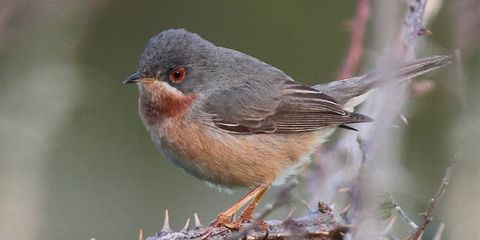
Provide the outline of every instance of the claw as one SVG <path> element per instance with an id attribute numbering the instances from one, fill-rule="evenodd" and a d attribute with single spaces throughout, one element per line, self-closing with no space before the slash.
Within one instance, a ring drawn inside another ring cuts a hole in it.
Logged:
<path id="1" fill-rule="evenodd" d="M 404 115 L 400 113 L 399 112 L 399 116 L 401 120 L 405 125 L 409 125 L 409 121 L 408 120 L 405 116 L 406 115 Z"/>
<path id="2" fill-rule="evenodd" d="M 188 218 L 184 227 L 181 231 L 183 232 L 187 232 L 188 230 L 188 228 L 190 224 L 190 218 Z"/>
<path id="3" fill-rule="evenodd" d="M 215 228 L 221 227 L 230 222 L 232 222 L 231 221 L 230 217 L 226 216 L 222 215 L 224 214 L 219 214 L 215 220 L 211 222 L 209 226 Z"/>
<path id="4" fill-rule="evenodd" d="M 194 213 L 194 223 L 195 227 L 201 227 L 202 225 L 202 223 L 201 223 L 199 218 L 197 214 L 198 213 Z"/>
<path id="5" fill-rule="evenodd" d="M 144 233 L 142 228 L 140 228 L 138 236 L 138 240 L 144 240 Z"/>
<path id="6" fill-rule="evenodd" d="M 424 28 L 422 28 L 418 33 L 419 36 L 429 36 L 433 34 L 434 33 L 429 30 Z"/>
<path id="7" fill-rule="evenodd" d="M 167 209 L 165 212 L 165 214 L 164 223 L 161 231 L 164 232 L 172 232 L 172 229 L 170 228 L 169 219 L 169 213 Z"/>

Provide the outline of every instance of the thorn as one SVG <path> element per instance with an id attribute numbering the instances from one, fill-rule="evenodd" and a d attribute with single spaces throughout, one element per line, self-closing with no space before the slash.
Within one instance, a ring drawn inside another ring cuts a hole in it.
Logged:
<path id="1" fill-rule="evenodd" d="M 402 121 L 405 125 L 409 125 L 409 122 L 407 118 L 401 113 L 399 113 L 399 116 Z"/>
<path id="2" fill-rule="evenodd" d="M 188 228 L 190 224 L 190 218 L 188 218 L 183 229 L 180 231 L 185 232 L 189 231 L 188 230 Z"/>
<path id="3" fill-rule="evenodd" d="M 202 223 L 201 223 L 199 218 L 197 214 L 198 213 L 194 213 L 194 221 L 195 227 L 201 227 L 202 225 Z"/>
<path id="4" fill-rule="evenodd" d="M 421 28 L 417 34 L 420 36 L 429 36 L 433 34 L 434 33 L 429 30 L 424 28 L 422 28 L 422 30 Z"/>
<path id="5" fill-rule="evenodd" d="M 142 228 L 140 228 L 138 236 L 138 240 L 144 240 L 144 233 Z"/>
<path id="6" fill-rule="evenodd" d="M 342 210 L 340 214 L 342 215 L 347 214 L 347 213 L 350 209 L 352 205 L 351 204 L 350 202 L 348 205 L 347 203 L 347 206 Z"/>
<path id="7" fill-rule="evenodd" d="M 313 207 L 309 205 L 306 201 L 307 200 L 302 199 L 301 201 L 307 208 L 307 210 L 311 213 L 316 211 L 312 208 Z"/>
<path id="8" fill-rule="evenodd" d="M 329 236 L 330 234 L 330 232 L 328 231 L 321 231 L 317 234 L 322 235 Z"/>
<path id="9" fill-rule="evenodd" d="M 285 221 L 290 219 L 292 216 L 295 210 L 295 207 L 293 207 L 287 215 L 282 222 L 286 222 Z"/>
<path id="10" fill-rule="evenodd" d="M 172 232 L 172 229 L 170 228 L 169 219 L 169 214 L 168 210 L 165 210 L 165 214 L 164 223 L 161 231 L 164 232 Z"/>

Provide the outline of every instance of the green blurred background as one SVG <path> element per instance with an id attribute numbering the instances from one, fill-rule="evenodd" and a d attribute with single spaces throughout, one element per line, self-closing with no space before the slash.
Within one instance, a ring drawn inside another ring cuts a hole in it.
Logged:
<path id="1" fill-rule="evenodd" d="M 349 43 L 345 23 L 354 13 L 356 1 L 160 1 L 88 0 L 84 1 L 62 0 L 31 1 L 3 0 L 0 8 L 0 239 L 135 239 L 140 227 L 150 235 L 161 226 L 164 210 L 169 209 L 173 227 L 179 229 L 188 217 L 198 212 L 204 223 L 213 219 L 217 213 L 239 198 L 247 190 L 241 189 L 230 195 L 219 193 L 164 161 L 156 151 L 137 114 L 137 88 L 120 84 L 126 77 L 136 70 L 139 56 L 150 37 L 167 28 L 186 28 L 217 44 L 245 52 L 278 67 L 297 80 L 312 84 L 333 80 L 342 63 Z M 479 169 L 475 161 L 462 161 L 461 157 L 475 156 L 478 144 L 475 121 L 461 111 L 462 98 L 452 86 L 452 70 L 444 69 L 430 76 L 439 80 L 435 92 L 412 98 L 413 104 L 408 113 L 409 121 L 402 150 L 411 185 L 398 191 L 398 200 L 413 215 L 421 211 L 438 186 L 448 163 L 460 146 L 472 146 L 459 156 L 460 168 L 470 172 L 456 171 L 457 176 L 468 176 L 456 191 L 454 184 L 437 211 L 437 217 L 431 227 L 434 231 L 439 222 L 447 222 L 447 233 L 453 234 L 459 220 L 448 209 L 463 208 L 462 203 L 480 196 L 477 184 Z M 428 38 L 428 47 L 424 54 L 451 54 L 454 47 L 452 14 L 445 5 L 430 27 L 435 34 Z M 475 102 L 479 84 L 472 80 L 479 75 L 478 46 L 470 46 L 466 70 L 466 92 L 460 94 L 469 102 Z M 383 52 L 371 44 L 367 36 L 365 57 L 375 57 Z M 478 117 L 479 110 L 475 109 L 467 113 Z M 480 211 L 477 206 L 473 206 L 465 212 Z M 266 202 L 274 195 L 274 191 L 269 193 Z"/>

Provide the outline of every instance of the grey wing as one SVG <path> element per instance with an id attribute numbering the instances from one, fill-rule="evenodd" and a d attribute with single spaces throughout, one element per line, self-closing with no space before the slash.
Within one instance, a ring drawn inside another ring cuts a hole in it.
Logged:
<path id="1" fill-rule="evenodd" d="M 213 126 L 227 132 L 238 134 L 275 133 L 287 133 L 313 131 L 324 127 L 333 126 L 340 126 L 344 124 L 371 121 L 371 119 L 365 116 L 343 110 L 339 104 L 332 98 L 310 87 L 292 80 L 287 80 L 276 86 L 269 86 L 260 84 L 253 81 L 240 86 L 236 86 L 228 88 L 213 94 L 208 98 L 204 106 L 204 110 L 210 117 Z"/>

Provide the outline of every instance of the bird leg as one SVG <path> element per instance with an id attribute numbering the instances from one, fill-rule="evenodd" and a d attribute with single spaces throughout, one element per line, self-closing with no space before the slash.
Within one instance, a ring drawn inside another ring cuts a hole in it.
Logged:
<path id="1" fill-rule="evenodd" d="M 253 213 L 256 208 L 263 197 L 267 189 L 267 187 L 263 187 L 265 188 L 262 188 L 252 201 L 245 209 L 242 213 L 239 218 L 240 220 L 247 221 L 252 219 Z"/>
<path id="2" fill-rule="evenodd" d="M 253 189 L 228 209 L 218 215 L 218 216 L 210 225 L 215 227 L 224 226 L 233 229 L 238 229 L 241 224 L 246 221 L 251 220 L 253 213 L 259 202 L 268 188 L 268 186 L 263 185 L 259 185 Z M 232 216 L 248 203 L 248 202 L 252 201 L 245 209 L 237 220 L 233 221 L 231 220 Z"/>
<path id="3" fill-rule="evenodd" d="M 264 186 L 263 187 L 258 193 L 248 206 L 244 209 L 242 213 L 238 219 L 232 222 L 227 224 L 226 226 L 232 229 L 238 229 L 241 225 L 243 223 L 252 220 L 254 211 L 263 197 L 268 187 Z M 264 227 L 265 223 L 261 220 L 257 223 L 263 227 Z"/>

